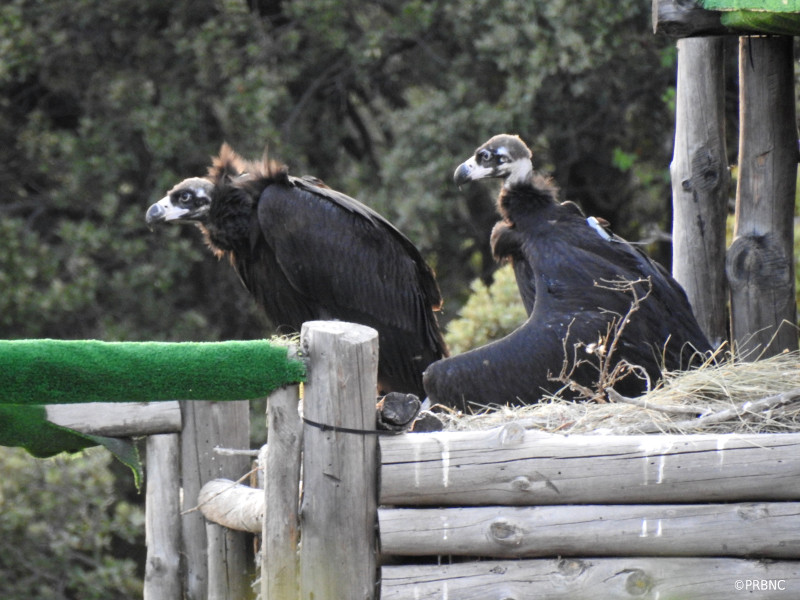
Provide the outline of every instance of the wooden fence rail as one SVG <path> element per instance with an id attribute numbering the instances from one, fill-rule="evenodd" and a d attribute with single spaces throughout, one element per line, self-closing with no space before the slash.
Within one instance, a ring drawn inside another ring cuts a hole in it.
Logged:
<path id="1" fill-rule="evenodd" d="M 300 351 L 308 362 L 302 410 L 296 385 L 275 392 L 268 402 L 268 444 L 262 455 L 266 470 L 263 491 L 235 482 L 251 468 L 247 457 L 218 453 L 217 446 L 248 448 L 247 403 L 209 402 L 113 405 L 102 421 L 80 415 L 82 409 L 100 413 L 97 405 L 54 410 L 50 417 L 65 424 L 87 421 L 86 428 L 147 436 L 147 550 L 145 598 L 238 599 L 254 596 L 250 533 L 262 534 L 261 598 L 265 600 L 472 598 L 616 599 L 621 598 L 726 600 L 745 590 L 748 598 L 792 598 L 800 589 L 800 434 L 602 435 L 562 435 L 528 431 L 515 422 L 487 431 L 375 436 L 375 386 L 377 367 L 377 334 L 369 328 L 344 323 L 316 322 L 304 326 Z M 460 557 L 457 564 L 439 564 L 437 557 Z M 763 580 L 780 589 L 752 587 Z M 414 557 L 414 565 L 401 565 L 404 556 Z"/>
<path id="2" fill-rule="evenodd" d="M 778 598 L 800 586 L 800 434 L 646 435 L 619 436 L 550 434 L 527 431 L 515 422 L 489 431 L 424 433 L 377 437 L 377 450 L 367 447 L 377 436 L 367 435 L 374 423 L 374 363 L 365 369 L 364 352 L 371 353 L 370 338 L 336 323 L 321 346 L 319 334 L 305 335 L 329 324 L 312 323 L 302 337 L 312 383 L 304 397 L 303 444 L 299 443 L 295 392 L 281 392 L 271 417 L 267 455 L 274 444 L 279 472 L 266 472 L 267 494 L 223 480 L 205 486 L 216 500 L 203 507 L 205 516 L 264 535 L 262 595 L 265 600 L 362 598 L 366 599 L 479 598 L 617 599 L 621 598 L 729 600 L 746 584 L 747 598 Z M 263 527 L 252 517 L 244 527 L 228 506 L 253 501 L 249 514 L 265 514 Z M 303 482 L 295 466 L 285 470 L 282 462 L 303 454 Z M 344 343 L 343 360 L 332 361 L 330 349 Z M 308 481 L 330 488 L 323 502 Z M 461 557 L 459 564 L 441 565 L 435 557 Z M 753 588 L 761 579 L 780 585 L 780 589 Z M 335 446 L 357 448 L 346 461 Z M 414 557 L 413 565 L 396 564 L 406 557 Z M 318 547 L 313 553 L 301 550 L 307 543 Z M 437 564 L 419 564 L 427 556 Z M 299 505 L 298 516 L 285 519 Z"/>

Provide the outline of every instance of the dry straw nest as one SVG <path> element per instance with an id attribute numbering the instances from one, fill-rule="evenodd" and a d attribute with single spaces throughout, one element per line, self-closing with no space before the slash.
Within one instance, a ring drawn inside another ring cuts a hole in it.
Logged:
<path id="1" fill-rule="evenodd" d="M 730 355 L 708 361 L 699 368 L 690 371 L 669 373 L 652 391 L 639 398 L 622 398 L 612 390 L 607 393 L 608 402 L 571 402 L 553 396 L 538 404 L 524 407 L 490 407 L 471 415 L 441 413 L 447 431 L 486 429 L 514 421 L 528 428 L 554 433 L 607 434 L 668 433 L 768 433 L 800 431 L 800 352 L 788 352 L 776 356 L 750 362 L 739 360 Z"/>

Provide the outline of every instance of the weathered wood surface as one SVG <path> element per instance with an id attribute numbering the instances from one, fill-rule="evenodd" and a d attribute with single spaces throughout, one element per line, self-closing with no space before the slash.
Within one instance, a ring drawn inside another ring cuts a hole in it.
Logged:
<path id="1" fill-rule="evenodd" d="M 269 396 L 267 410 L 268 438 L 265 462 L 265 483 L 263 498 L 270 510 L 266 512 L 263 523 L 261 584 L 262 596 L 265 600 L 290 600 L 298 597 L 298 568 L 297 557 L 299 537 L 299 506 L 302 436 L 302 423 L 298 412 L 299 394 L 298 386 L 290 386 L 274 392 Z"/>
<path id="2" fill-rule="evenodd" d="M 183 499 L 182 512 L 182 547 L 185 599 L 190 600 L 237 600 L 251 596 L 250 583 L 252 575 L 251 541 L 244 532 L 223 533 L 214 527 L 209 528 L 213 539 L 209 539 L 205 521 L 201 513 L 195 509 L 200 488 L 208 481 L 221 477 L 236 480 L 249 471 L 249 458 L 241 455 L 218 455 L 214 450 L 215 446 L 244 449 L 249 447 L 249 402 L 225 402 L 182 401 L 181 466 Z"/>
<path id="3" fill-rule="evenodd" d="M 800 561 L 765 562 L 739 559 L 690 558 L 592 558 L 588 559 L 549 559 L 510 561 L 488 561 L 443 565 L 386 566 L 382 568 L 381 600 L 545 600 L 730 600 L 741 597 L 750 600 L 786 600 L 797 597 L 800 586 Z"/>
<path id="4" fill-rule="evenodd" d="M 303 497 L 301 509 L 302 543 L 300 553 L 300 597 L 305 600 L 374 599 L 377 578 L 376 535 L 377 442 L 374 435 L 324 429 L 307 423 L 304 430 L 303 473 Z M 375 409 L 378 351 L 378 333 L 369 327 L 339 322 L 307 322 L 302 326 L 301 341 L 304 353 L 309 359 L 308 380 L 304 387 L 304 418 L 328 426 L 361 430 L 374 430 L 376 425 Z"/>
<path id="5" fill-rule="evenodd" d="M 523 558 L 565 556 L 671 556 L 800 558 L 800 502 L 772 503 L 667 505 L 594 505 L 425 509 L 379 509 L 379 527 L 382 552 L 387 555 L 422 556 L 452 555 L 499 558 Z"/>
<path id="6" fill-rule="evenodd" d="M 718 35 L 731 34 L 735 32 L 722 25 L 720 13 L 703 9 L 698 1 L 686 0 L 652 0 L 652 23 L 654 32 L 678 38 L 693 36 Z"/>
<path id="7" fill-rule="evenodd" d="M 231 529 L 260 533 L 265 512 L 265 506 L 263 490 L 236 483 L 235 481 L 220 478 L 210 481 L 203 485 L 198 496 L 198 505 L 201 512 L 206 519 L 215 523 Z"/>
<path id="8" fill-rule="evenodd" d="M 48 420 L 56 424 L 89 434 L 116 437 L 141 436 L 181 432 L 181 415 L 178 401 L 168 402 L 138 403 L 99 403 L 52 405 L 46 406 Z"/>
<path id="9" fill-rule="evenodd" d="M 724 47 L 722 37 L 681 39 L 677 42 L 678 56 L 675 139 L 671 168 L 673 211 L 672 247 L 673 251 L 673 275 L 685 290 L 701 328 L 715 347 L 727 338 L 726 306 L 728 297 L 725 273 L 726 224 L 729 181 L 725 135 L 724 68 Z"/>
<path id="10" fill-rule="evenodd" d="M 799 4 L 794 0 L 773 0 L 761 4 L 761 9 L 751 10 L 742 2 L 719 2 L 695 0 L 652 0 L 652 18 L 654 31 L 674 37 L 734 35 L 783 35 L 792 36 L 800 34 L 800 20 L 797 15 Z"/>
<path id="11" fill-rule="evenodd" d="M 796 309 L 794 296 L 793 223 L 798 156 L 798 139 L 796 126 L 792 38 L 744 38 L 740 39 L 740 111 L 739 184 L 737 190 L 735 236 L 728 253 L 726 269 L 731 291 L 732 332 L 740 355 L 750 359 L 777 354 L 786 349 L 797 349 Z"/>
<path id="12" fill-rule="evenodd" d="M 143 596 L 145 600 L 159 600 L 169 598 L 182 598 L 182 585 L 180 569 L 181 520 L 179 499 L 180 495 L 180 442 L 178 434 L 149 435 L 146 444 L 146 487 L 145 508 L 146 515 L 145 528 L 147 552 Z"/>
<path id="13" fill-rule="evenodd" d="M 607 503 L 612 504 L 669 503 L 800 500 L 800 434 L 583 436 L 565 436 L 526 430 L 514 423 L 496 429 L 476 432 L 413 434 L 379 439 L 382 463 L 380 501 L 383 505 L 522 505 Z"/>

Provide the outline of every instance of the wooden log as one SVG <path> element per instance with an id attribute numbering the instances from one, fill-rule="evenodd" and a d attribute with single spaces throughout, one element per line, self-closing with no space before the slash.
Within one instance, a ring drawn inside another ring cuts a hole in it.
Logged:
<path id="1" fill-rule="evenodd" d="M 309 359 L 308 380 L 304 388 L 304 407 L 303 498 L 301 512 L 302 541 L 300 555 L 300 597 L 305 600 L 374 599 L 377 579 L 376 548 L 376 499 L 377 479 L 376 436 L 341 429 L 374 431 L 376 424 L 375 408 L 378 352 L 377 332 L 367 327 L 339 322 L 307 322 L 302 326 L 301 339 L 304 353 Z"/>
<path id="2" fill-rule="evenodd" d="M 597 505 L 423 509 L 379 509 L 380 550 L 387 555 L 426 556 L 453 555 L 498 558 L 523 558 L 565 556 L 660 556 L 800 558 L 800 502 L 771 503 L 675 505 Z"/>
<path id="3" fill-rule="evenodd" d="M 236 480 L 249 471 L 249 457 L 238 455 L 221 456 L 214 452 L 214 447 L 249 448 L 249 402 L 220 402 L 182 401 L 181 405 L 183 421 L 181 444 L 183 501 L 182 512 L 182 554 L 184 558 L 185 596 L 186 600 L 200 600 L 228 598 L 233 599 L 247 598 L 251 596 L 249 584 L 252 577 L 251 543 L 244 532 L 232 532 L 226 535 L 212 527 L 210 532 L 214 539 L 209 540 L 206 524 L 201 513 L 192 509 L 196 507 L 198 495 L 203 484 L 213 479 L 222 477 Z"/>
<path id="4" fill-rule="evenodd" d="M 736 201 L 735 239 L 728 252 L 726 267 L 731 293 L 732 333 L 741 357 L 751 360 L 797 348 L 796 310 L 794 294 L 793 222 L 798 156 L 798 140 L 795 113 L 793 54 L 793 39 L 788 37 L 740 38 L 740 115 L 739 182 Z"/>
<path id="5" fill-rule="evenodd" d="M 726 223 L 729 179 L 725 139 L 724 62 L 723 38 L 683 38 L 677 42 L 678 58 L 675 140 L 673 158 L 670 168 L 673 198 L 673 274 L 685 290 L 701 328 L 715 348 L 727 338 L 726 308 L 728 295 L 725 274 Z"/>
<path id="6" fill-rule="evenodd" d="M 795 597 L 800 587 L 800 561 L 767 562 L 738 559 L 700 558 L 587 558 L 583 559 L 548 559 L 512 561 L 491 561 L 438 565 L 384 566 L 381 572 L 381 600 L 440 600 L 447 598 L 462 600 L 701 600 L 729 600 L 741 597 L 750 600 L 785 600 Z"/>
<path id="7" fill-rule="evenodd" d="M 265 500 L 262 490 L 237 483 L 227 479 L 219 479 L 210 481 L 203 485 L 198 496 L 198 504 L 201 512 L 207 520 L 227 528 L 254 533 L 260 533 L 265 512 Z"/>
<path id="8" fill-rule="evenodd" d="M 678 38 L 694 36 L 721 35 L 734 33 L 733 31 L 722 25 L 720 12 L 704 10 L 698 0 L 652 0 L 652 22 L 654 32 Z"/>
<path id="9" fill-rule="evenodd" d="M 800 500 L 800 482 L 797 457 L 800 450 L 800 434 L 777 434 L 585 436 L 566 436 L 529 431 L 513 423 L 497 429 L 476 432 L 412 434 L 379 439 L 382 463 L 380 503 L 386 505 L 460 505 L 622 504 Z"/>
<path id="10" fill-rule="evenodd" d="M 146 444 L 146 519 L 145 526 L 147 555 L 145 567 L 144 592 L 144 600 L 158 600 L 166 598 L 182 598 L 182 584 L 180 570 L 180 542 L 181 538 L 180 493 L 180 442 L 178 434 L 149 435 Z"/>
<path id="11" fill-rule="evenodd" d="M 297 598 L 299 590 L 297 557 L 299 537 L 299 507 L 302 437 L 302 423 L 298 412 L 299 392 L 298 386 L 290 386 L 273 392 L 269 397 L 267 409 L 268 443 L 266 453 L 264 499 L 270 510 L 265 512 L 265 518 L 263 522 L 262 545 L 261 596 L 266 600 L 293 600 Z"/>
<path id="12" fill-rule="evenodd" d="M 168 402 L 136 403 L 102 403 L 46 405 L 47 419 L 55 424 L 70 428 L 83 433 L 113 437 L 128 437 L 143 436 L 166 433 L 178 433 L 181 429 L 181 416 L 179 403 L 175 401 Z"/>
<path id="13" fill-rule="evenodd" d="M 247 562 L 247 547 L 242 548 L 240 541 L 248 539 L 245 533 L 240 531 L 236 531 L 206 520 L 205 526 L 209 564 L 208 600 L 246 600 L 255 598 L 255 594 L 252 588 L 253 574 L 252 564 Z"/>

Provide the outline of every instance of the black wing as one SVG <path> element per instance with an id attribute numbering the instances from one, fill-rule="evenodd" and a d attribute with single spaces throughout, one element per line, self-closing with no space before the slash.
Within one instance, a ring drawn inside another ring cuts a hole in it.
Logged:
<path id="1" fill-rule="evenodd" d="M 433 312 L 441 303 L 441 297 L 432 272 L 412 243 L 392 225 L 377 213 L 350 197 L 307 180 L 290 178 L 291 185 L 270 185 L 262 193 L 258 208 L 258 221 L 263 238 L 274 256 L 275 263 L 300 303 L 314 313 L 313 318 L 347 320 L 374 327 L 380 333 L 381 369 L 385 386 L 396 391 L 421 392 L 421 373 L 427 365 L 445 354 L 445 346 Z M 418 385 L 410 390 L 408 382 L 415 380 Z"/>

